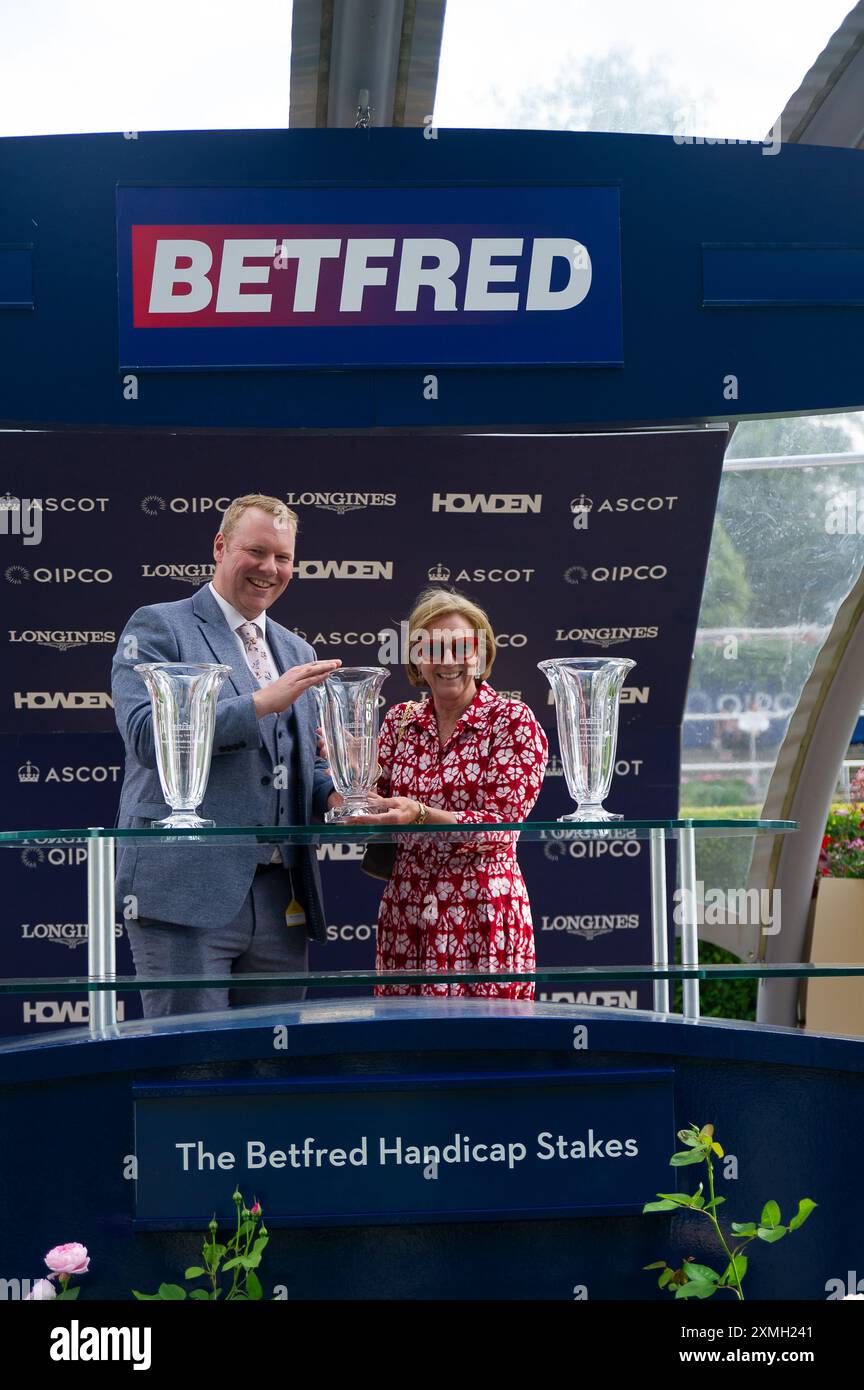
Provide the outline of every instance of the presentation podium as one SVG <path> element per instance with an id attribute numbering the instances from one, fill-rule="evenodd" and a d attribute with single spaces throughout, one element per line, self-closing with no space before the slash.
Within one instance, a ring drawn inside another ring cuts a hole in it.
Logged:
<path id="1" fill-rule="evenodd" d="M 519 834 L 521 838 L 633 835 L 650 841 L 654 961 L 630 966 L 540 967 L 531 978 L 556 987 L 597 978 L 653 981 L 654 1009 L 623 1009 L 431 994 L 375 997 L 376 982 L 434 988 L 481 982 L 489 976 L 356 972 L 212 979 L 208 984 L 295 985 L 333 996 L 160 1020 L 117 1022 L 116 999 L 139 985 L 114 973 L 113 853 L 121 837 L 169 857 L 173 872 L 204 843 L 306 843 L 377 838 L 377 832 L 321 827 L 180 832 L 99 830 L 6 832 L 6 848 L 73 841 L 87 846 L 90 953 L 88 976 L 2 981 L 4 993 L 86 993 L 92 1003 L 89 1027 L 6 1040 L 0 1046 L 4 1245 L 10 1276 L 36 1278 L 44 1251 L 61 1241 L 80 1240 L 92 1257 L 82 1296 L 120 1299 L 178 1281 L 200 1258 L 200 1241 L 211 1219 L 232 1220 L 234 1189 L 261 1203 L 271 1239 L 259 1272 L 264 1298 L 668 1299 L 644 1267 L 656 1260 L 711 1259 L 709 1224 L 688 1212 L 641 1214 L 658 1191 L 695 1191 L 692 1173 L 669 1166 L 678 1128 L 711 1122 L 725 1154 L 715 1173 L 728 1222 L 752 1220 L 772 1198 L 787 1220 L 806 1196 L 819 1206 L 780 1257 L 767 1245 L 752 1251 L 747 1297 L 824 1299 L 831 1282 L 856 1269 L 864 1202 L 849 1155 L 862 1135 L 864 1064 L 858 1040 L 699 1016 L 699 983 L 718 978 L 851 975 L 864 967 L 803 965 L 705 966 L 698 961 L 696 908 L 689 898 L 696 838 L 786 833 L 793 822 L 683 821 L 408 828 L 399 837 Z M 676 842 L 680 861 L 682 964 L 670 963 L 666 847 Z M 669 982 L 684 982 L 683 1014 L 670 1010 Z M 147 980 L 163 989 L 188 985 L 188 980 Z"/>

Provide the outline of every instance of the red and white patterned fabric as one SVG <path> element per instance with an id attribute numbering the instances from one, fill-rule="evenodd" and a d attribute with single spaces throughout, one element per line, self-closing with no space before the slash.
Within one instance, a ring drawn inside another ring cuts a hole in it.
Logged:
<path id="1" fill-rule="evenodd" d="M 376 969 L 496 973 L 502 970 L 531 971 L 535 962 L 533 928 L 527 892 L 516 858 L 517 833 L 504 831 L 462 837 L 452 830 L 440 835 L 430 832 L 403 838 L 380 906 L 377 939 Z M 432 698 L 419 702 L 402 726 L 404 703 L 389 709 L 379 736 L 380 795 L 415 797 L 429 806 L 454 812 L 463 824 L 520 822 L 526 819 L 540 793 L 547 759 L 547 738 L 527 705 L 502 697 L 483 682 L 442 749 Z M 381 985 L 376 994 L 416 994 L 533 999 L 534 984 L 493 981 L 467 984 Z"/>

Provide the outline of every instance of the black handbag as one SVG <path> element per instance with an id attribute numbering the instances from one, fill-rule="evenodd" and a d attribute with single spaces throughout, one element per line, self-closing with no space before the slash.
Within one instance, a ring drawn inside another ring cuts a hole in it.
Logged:
<path id="1" fill-rule="evenodd" d="M 368 875 L 378 880 L 387 881 L 391 875 L 396 862 L 397 848 L 395 844 L 387 843 L 373 843 L 366 846 L 361 864 L 362 870 Z M 414 702 L 407 702 L 401 719 L 394 750 L 401 740 L 405 725 L 414 707 Z"/>

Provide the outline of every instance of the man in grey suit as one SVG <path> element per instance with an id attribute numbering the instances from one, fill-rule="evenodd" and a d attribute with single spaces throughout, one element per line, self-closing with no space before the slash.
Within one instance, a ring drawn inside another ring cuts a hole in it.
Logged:
<path id="1" fill-rule="evenodd" d="M 292 578 L 297 516 L 277 499 L 254 493 L 231 502 L 214 542 L 214 579 L 190 598 L 138 608 L 121 635 L 111 672 L 116 722 L 125 743 L 126 759 L 117 825 L 142 829 L 167 814 L 157 770 L 149 693 L 134 665 L 145 662 L 224 663 L 232 668 L 218 696 L 210 777 L 200 812 L 220 826 L 307 824 L 337 800 L 327 766 L 318 754 L 313 688 L 342 663 L 316 660 L 313 648 L 266 615 Z M 315 848 L 283 844 L 278 848 L 251 839 L 242 845 L 122 845 L 118 857 L 116 887 L 139 977 L 306 970 L 308 937 L 327 939 Z M 141 992 L 147 1018 L 217 1009 L 233 1004 L 272 1003 L 303 997 L 298 988 L 190 988 Z"/>

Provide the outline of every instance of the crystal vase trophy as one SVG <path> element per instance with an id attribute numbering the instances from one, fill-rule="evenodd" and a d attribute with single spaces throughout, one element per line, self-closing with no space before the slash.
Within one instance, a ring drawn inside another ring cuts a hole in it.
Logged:
<path id="1" fill-rule="evenodd" d="M 133 668 L 144 680 L 151 698 L 154 742 L 158 771 L 165 801 L 173 810 L 169 816 L 151 824 L 163 829 L 210 828 L 215 822 L 198 816 L 195 811 L 204 798 L 210 768 L 218 693 L 230 666 L 218 664 L 159 663 L 138 664 Z"/>
<path id="2" fill-rule="evenodd" d="M 355 816 L 375 812 L 369 800 L 375 782 L 378 763 L 378 697 L 380 689 L 389 672 L 381 667 L 342 667 L 331 674 L 322 685 L 314 687 L 334 786 L 343 799 L 343 805 L 326 812 L 326 822 L 340 822 Z"/>
<path id="3" fill-rule="evenodd" d="M 577 806 L 576 811 L 558 818 L 565 822 L 598 822 L 620 820 L 622 816 L 606 811 L 602 804 L 608 793 L 615 764 L 620 693 L 626 676 L 636 663 L 630 659 L 565 658 L 538 662 L 538 667 L 547 677 L 554 693 L 559 740 L 567 787 Z"/>

